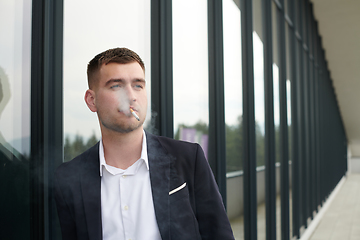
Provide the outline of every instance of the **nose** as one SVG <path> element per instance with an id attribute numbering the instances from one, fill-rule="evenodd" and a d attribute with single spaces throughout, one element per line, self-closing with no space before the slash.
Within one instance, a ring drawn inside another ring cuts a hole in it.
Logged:
<path id="1" fill-rule="evenodd" d="M 126 93 L 128 97 L 129 102 L 132 103 L 130 102 L 135 102 L 136 100 L 136 95 L 134 94 L 134 90 L 131 86 L 127 86 L 126 91 Z"/>

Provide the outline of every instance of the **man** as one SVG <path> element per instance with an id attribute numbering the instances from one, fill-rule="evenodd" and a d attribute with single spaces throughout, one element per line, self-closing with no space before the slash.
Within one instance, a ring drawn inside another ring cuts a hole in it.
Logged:
<path id="1" fill-rule="evenodd" d="M 63 239 L 99 239 L 110 240 L 114 239 L 153 240 L 185 240 L 208 239 L 221 240 L 234 239 L 230 225 L 214 178 L 199 144 L 183 142 L 150 134 L 143 130 L 143 123 L 146 117 L 147 101 L 145 85 L 145 69 L 143 61 L 137 54 L 127 48 L 115 48 L 101 53 L 91 60 L 88 66 L 88 80 L 89 88 L 85 94 L 85 101 L 90 110 L 98 115 L 102 138 L 97 144 L 71 161 L 63 164 L 57 169 L 55 179 L 55 195 Z"/>

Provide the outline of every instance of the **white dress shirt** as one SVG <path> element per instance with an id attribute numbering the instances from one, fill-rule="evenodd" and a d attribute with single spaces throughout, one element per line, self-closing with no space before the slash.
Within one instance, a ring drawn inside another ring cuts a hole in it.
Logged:
<path id="1" fill-rule="evenodd" d="M 146 136 L 144 131 L 143 137 L 141 157 L 131 166 L 125 170 L 114 167 L 106 164 L 103 145 L 101 139 L 99 148 L 100 162 L 101 190 L 101 205 L 103 240 L 161 240 L 160 234 L 156 220 L 151 189 L 147 151 Z"/>

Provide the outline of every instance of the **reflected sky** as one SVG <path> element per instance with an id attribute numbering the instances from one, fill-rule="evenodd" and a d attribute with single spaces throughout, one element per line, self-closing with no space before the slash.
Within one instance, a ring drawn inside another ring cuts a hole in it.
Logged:
<path id="1" fill-rule="evenodd" d="M 274 122 L 275 126 L 279 126 L 280 124 L 280 108 L 279 87 L 279 70 L 278 66 L 274 63 L 273 64 L 273 89 L 274 107 Z"/>
<path id="2" fill-rule="evenodd" d="M 241 34 L 241 19 L 240 10 L 234 2 L 233 0 L 223 0 L 223 13 L 224 49 L 224 79 L 225 101 L 225 120 L 227 125 L 236 125 L 238 122 L 238 117 L 243 115 L 242 100 L 242 67 Z"/>
<path id="3" fill-rule="evenodd" d="M 100 135 L 100 130 L 96 113 L 91 112 L 86 105 L 84 99 L 85 92 L 88 88 L 86 70 L 88 62 L 97 54 L 108 49 L 116 47 L 126 47 L 138 53 L 144 62 L 146 69 L 145 77 L 147 82 L 146 86 L 148 94 L 148 107 L 147 122 L 150 118 L 151 81 L 150 80 L 151 73 L 150 58 L 150 0 L 123 1 L 113 0 L 98 1 L 92 0 L 76 0 L 78 1 L 64 0 L 64 69 L 63 73 L 64 83 L 64 135 L 71 137 L 78 134 L 87 138 L 91 136 L 94 132 L 99 139 Z M 81 17 L 79 17 L 79 9 L 83 9 L 86 5 L 85 11 L 81 11 Z"/>
<path id="4" fill-rule="evenodd" d="M 65 136 L 79 134 L 89 138 L 95 130 L 96 135 L 100 137 L 100 131 L 96 114 L 91 112 L 87 107 L 83 99 L 87 86 L 86 67 L 89 60 L 98 53 L 109 48 L 126 46 L 137 52 L 144 60 L 146 67 L 146 79 L 150 80 L 150 0 L 124 1 L 111 0 L 103 1 L 76 1 L 64 0 L 64 126 Z M 174 123 L 175 133 L 180 122 L 191 126 L 200 120 L 208 125 L 208 60 L 207 1 L 182 1 L 178 0 L 173 2 L 173 30 Z M 236 124 L 238 116 L 242 115 L 241 54 L 231 54 L 235 51 L 241 52 L 241 35 L 233 34 L 234 38 L 224 38 L 224 79 L 238 79 L 236 85 L 225 85 L 226 97 L 225 115 L 227 124 Z M 254 78 L 256 92 L 255 99 L 256 120 L 264 134 L 264 125 L 265 113 L 264 109 L 263 56 L 263 45 L 257 33 L 254 32 Z M 239 11 L 235 14 L 234 2 L 229 0 L 223 3 L 224 19 L 224 34 L 235 31 L 232 23 L 239 22 Z M 86 5 L 87 11 L 82 11 L 82 16 L 80 19 L 78 10 Z M 148 96 L 150 102 L 150 84 L 147 84 Z M 150 118 L 150 103 L 149 101 L 148 118 Z M 106 12 L 106 16 L 100 17 L 102 12 Z"/>
<path id="5" fill-rule="evenodd" d="M 265 113 L 264 90 L 264 71 L 263 48 L 263 44 L 260 38 L 256 32 L 254 30 L 253 34 L 253 38 L 254 64 L 254 91 L 255 97 L 254 95 L 255 101 L 255 119 L 259 126 L 262 133 L 263 135 L 265 132 Z"/>
<path id="6" fill-rule="evenodd" d="M 207 21 L 207 1 L 180 0 L 176 0 L 172 2 L 173 12 L 173 61 L 174 117 L 174 131 L 176 134 L 179 124 L 192 125 L 201 122 L 208 124 L 209 113 L 208 100 L 208 44 Z"/>
<path id="7" fill-rule="evenodd" d="M 0 63 L 1 73 L 0 73 L 2 92 L 2 96 L 0 102 L 0 143 L 6 143 L 22 153 L 29 153 L 30 149 L 30 76 L 31 20 L 31 1 L 27 0 L 18 1 L 2 0 L 0 3 L 0 15 L 3 20 L 6 19 L 6 21 L 0 21 L 0 31 L 2 34 L 0 40 Z"/>

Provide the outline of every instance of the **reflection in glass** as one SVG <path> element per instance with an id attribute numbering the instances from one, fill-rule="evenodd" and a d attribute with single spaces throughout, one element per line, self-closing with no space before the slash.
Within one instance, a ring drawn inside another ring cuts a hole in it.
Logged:
<path id="1" fill-rule="evenodd" d="M 280 163 L 280 105 L 279 86 L 279 69 L 278 67 L 274 62 L 273 67 L 273 86 L 274 106 L 274 115 L 275 135 L 275 156 L 276 162 Z"/>
<path id="2" fill-rule="evenodd" d="M 281 239 L 281 189 L 280 185 L 281 179 L 281 167 L 280 163 L 281 159 L 280 124 L 280 88 L 279 81 L 280 83 L 279 74 L 279 68 L 281 51 L 284 49 L 279 48 L 279 37 L 278 20 L 278 9 L 276 4 L 272 1 L 272 22 L 273 52 L 273 93 L 274 115 L 274 119 L 275 155 L 276 168 L 275 172 L 276 176 L 276 229 L 276 238 L 279 240 Z"/>
<path id="3" fill-rule="evenodd" d="M 258 35 L 254 30 L 253 34 L 254 54 L 254 77 L 255 111 L 255 118 L 256 150 L 257 172 L 257 176 L 265 174 L 265 122 L 264 81 L 264 71 L 263 48 L 263 43 Z M 265 239 L 266 235 L 266 215 L 265 202 L 258 206 L 258 218 L 257 222 L 258 226 L 258 239 Z M 257 198 L 260 199 L 265 199 L 265 182 L 257 181 L 257 189 L 264 189 L 264 191 L 259 190 Z"/>
<path id="4" fill-rule="evenodd" d="M 286 82 L 287 102 L 287 111 L 288 131 L 288 140 L 289 160 L 289 207 L 290 207 L 289 211 L 290 215 L 289 217 L 290 223 L 289 222 L 290 228 L 290 235 L 291 237 L 293 233 L 292 230 L 292 204 L 292 166 L 291 168 L 292 154 L 291 147 L 292 145 L 291 140 L 292 136 L 291 125 L 291 82 L 288 78 Z"/>
<path id="5" fill-rule="evenodd" d="M 264 137 L 265 133 L 265 118 L 264 85 L 264 72 L 263 49 L 263 44 L 260 38 L 256 32 L 253 32 L 254 52 L 254 81 L 255 107 L 256 141 L 256 152 L 257 166 L 265 166 L 265 141 Z"/>
<path id="6" fill-rule="evenodd" d="M 292 158 L 291 155 L 292 154 L 291 147 L 291 126 L 292 122 L 291 117 L 291 82 L 288 78 L 286 81 L 286 85 L 287 103 L 287 115 L 288 131 L 288 135 L 289 157 L 289 162 L 291 163 Z"/>
<path id="7" fill-rule="evenodd" d="M 292 127 L 291 110 L 292 112 L 291 105 L 291 84 L 292 84 L 291 80 L 292 72 L 290 71 L 293 71 L 291 62 L 292 62 L 291 58 L 292 58 L 291 54 L 290 45 L 290 41 L 291 27 L 286 22 L 285 32 L 286 54 L 287 69 L 286 72 L 287 79 L 286 82 L 287 113 L 288 133 L 288 143 L 289 165 L 289 213 L 289 217 L 290 223 L 289 221 L 290 229 L 290 236 L 293 236 L 292 213 L 293 213 L 292 208 Z"/>
<path id="8" fill-rule="evenodd" d="M 177 139 L 199 143 L 202 147 L 207 158 L 208 138 L 208 120 L 209 116 L 208 107 L 208 59 L 207 6 L 207 1 L 177 0 L 172 2 L 173 12 L 173 75 L 174 121 L 174 137 Z"/>
<path id="9" fill-rule="evenodd" d="M 276 192 L 277 196 L 276 203 L 276 238 L 281 240 L 281 200 L 280 191 L 281 193 L 280 184 L 280 172 L 281 164 L 280 166 L 281 157 L 280 153 L 281 149 L 280 142 L 280 111 L 279 78 L 279 69 L 277 65 L 273 62 L 273 82 L 274 112 L 274 116 L 275 138 L 275 150 L 276 172 Z"/>
<path id="10" fill-rule="evenodd" d="M 227 172 L 230 172 L 242 170 L 242 149 L 243 145 L 242 140 L 242 80 L 242 70 L 241 47 L 241 21 L 240 10 L 233 0 L 225 0 L 223 3 L 223 14 L 224 48 L 224 73 L 225 105 L 226 138 L 226 148 L 227 168 Z"/>
<path id="11" fill-rule="evenodd" d="M 226 168 L 228 180 L 227 181 L 227 204 L 228 216 L 230 220 L 234 235 L 236 239 L 244 239 L 243 207 L 241 203 L 243 201 L 243 192 L 241 191 L 243 162 L 243 137 L 242 116 L 243 112 L 242 103 L 242 66 L 241 33 L 241 12 L 239 8 L 233 0 L 223 0 L 223 31 L 224 53 L 224 82 L 226 138 Z"/>
<path id="12" fill-rule="evenodd" d="M 97 54 L 108 49 L 118 47 L 126 47 L 134 51 L 140 55 L 145 64 L 146 70 L 145 76 L 148 99 L 148 111 L 147 118 L 144 124 L 145 128 L 150 128 L 151 86 L 150 75 L 151 77 L 150 54 L 150 0 L 142 0 L 124 1 L 112 0 L 106 1 L 84 0 L 73 1 L 64 0 L 64 61 L 63 65 L 64 87 L 64 157 L 66 162 L 74 157 L 98 141 L 100 137 L 100 130 L 96 114 L 91 112 L 84 103 L 84 93 L 88 89 L 86 71 L 87 63 Z M 79 9 L 83 9 L 86 5 L 86 11 L 81 11 L 81 17 L 79 17 Z"/>
<path id="13" fill-rule="evenodd" d="M 0 11 L 0 15 L 4 21 L 0 21 L 0 93 L 0 193 L 0 232 L 1 239 L 30 239 L 30 171 L 29 167 L 30 145 L 30 85 L 31 13 L 31 1 L 11 1 L 1 2 Z"/>

